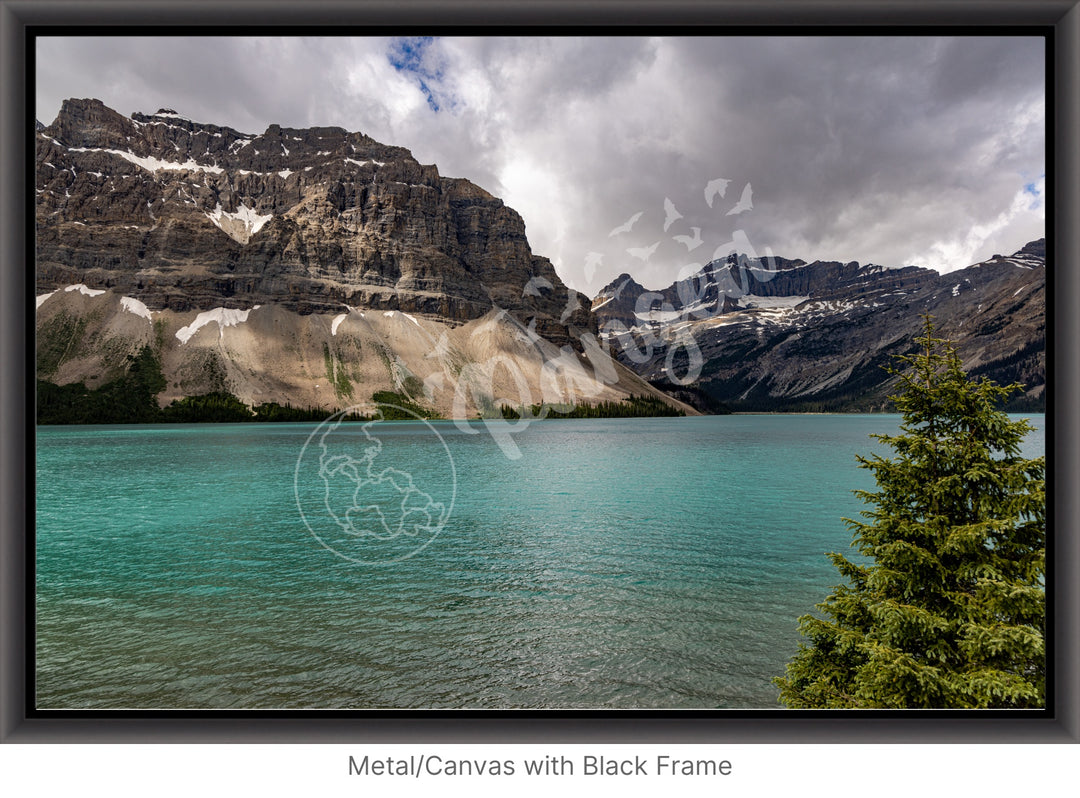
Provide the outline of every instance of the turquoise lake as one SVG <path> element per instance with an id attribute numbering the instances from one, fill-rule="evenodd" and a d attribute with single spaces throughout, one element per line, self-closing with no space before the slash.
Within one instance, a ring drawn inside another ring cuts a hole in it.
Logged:
<path id="1" fill-rule="evenodd" d="M 874 488 L 870 473 L 857 467 L 855 454 L 890 453 L 869 434 L 896 432 L 900 418 L 892 415 L 741 415 L 671 419 L 551 420 L 530 423 L 499 445 L 481 422 L 386 422 L 329 427 L 311 424 L 46 427 L 37 429 L 36 630 L 36 706 L 46 708 L 776 708 L 773 684 L 798 646 L 797 619 L 823 600 L 839 577 L 824 553 L 849 550 L 851 533 L 842 520 L 865 508 L 850 491 Z M 1032 458 L 1044 452 L 1044 416 L 1034 415 L 1024 454 Z"/>

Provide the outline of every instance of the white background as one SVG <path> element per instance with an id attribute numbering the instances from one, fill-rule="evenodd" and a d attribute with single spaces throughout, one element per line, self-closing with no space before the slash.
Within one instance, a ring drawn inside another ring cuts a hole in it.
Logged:
<path id="1" fill-rule="evenodd" d="M 954 791 L 986 796 L 1055 795 L 1059 786 L 1074 784 L 1079 749 L 1073 745 L 897 745 L 663 745 L 546 744 L 532 745 L 459 745 L 437 744 L 383 746 L 357 743 L 336 745 L 6 745 L 0 748 L 0 787 L 9 795 L 62 796 L 140 796 L 191 798 L 206 796 L 289 796 L 293 798 L 378 795 L 411 796 L 455 795 L 484 796 L 670 795 L 689 796 L 872 796 L 879 798 L 946 795 Z M 686 777 L 525 776 L 521 762 L 526 757 L 565 756 L 579 764 L 584 755 L 631 759 L 637 754 L 649 759 L 650 771 L 659 752 L 691 759 L 727 759 L 733 764 L 730 776 Z M 350 776 L 348 757 L 407 757 L 411 754 L 439 755 L 444 759 L 513 759 L 518 766 L 514 777 Z"/>

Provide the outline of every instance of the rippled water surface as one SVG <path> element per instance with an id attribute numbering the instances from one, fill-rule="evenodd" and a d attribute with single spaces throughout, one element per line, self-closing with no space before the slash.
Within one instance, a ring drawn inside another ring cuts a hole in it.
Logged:
<path id="1" fill-rule="evenodd" d="M 679 707 L 776 707 L 772 682 L 798 647 L 797 621 L 839 581 L 824 552 L 847 551 L 851 534 L 842 521 L 864 508 L 849 491 L 874 485 L 853 457 L 882 449 L 868 434 L 896 431 L 898 416 L 747 416 L 674 419 L 536 421 L 512 437 L 520 456 L 511 460 L 480 423 L 463 430 L 452 422 L 348 424 L 330 430 L 306 424 L 39 428 L 37 452 L 36 611 L 36 698 L 40 708 Z M 1043 453 L 1043 416 L 1035 416 L 1025 455 Z"/>

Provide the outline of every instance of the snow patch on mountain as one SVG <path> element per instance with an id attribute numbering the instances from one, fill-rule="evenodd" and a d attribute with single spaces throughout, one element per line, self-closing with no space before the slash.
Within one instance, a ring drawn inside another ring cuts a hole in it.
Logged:
<path id="1" fill-rule="evenodd" d="M 681 319 L 686 314 L 681 310 L 651 310 L 646 313 L 639 313 L 635 312 L 635 317 L 640 321 L 650 323 L 654 323 L 667 324 Z"/>
<path id="2" fill-rule="evenodd" d="M 200 164 L 189 158 L 186 162 L 175 162 L 162 160 L 157 158 L 137 156 L 133 153 L 121 150 L 98 148 L 71 148 L 71 152 L 104 152 L 118 156 L 150 172 L 161 170 L 172 170 L 177 171 L 182 170 L 210 172 L 218 174 L 224 171 L 221 167 Z"/>
<path id="3" fill-rule="evenodd" d="M 235 212 L 225 212 L 219 202 L 212 213 L 205 214 L 215 225 L 232 238 L 242 244 L 247 244 L 253 234 L 257 233 L 272 218 L 272 214 L 260 215 L 254 209 L 242 204 L 238 208 Z"/>
<path id="4" fill-rule="evenodd" d="M 772 309 L 791 309 L 809 300 L 810 296 L 781 296 L 763 297 L 749 294 L 742 297 L 740 304 L 747 308 Z"/>
<path id="5" fill-rule="evenodd" d="M 219 307 L 200 313 L 192 323 L 178 330 L 174 336 L 183 344 L 187 343 L 194 334 L 201 328 L 212 322 L 216 322 L 219 326 L 220 338 L 224 337 L 224 327 L 235 326 L 247 321 L 251 309 L 243 310 Z"/>
<path id="6" fill-rule="evenodd" d="M 121 298 L 121 304 L 124 310 L 139 316 L 143 317 L 151 322 L 151 312 L 147 306 L 139 300 L 125 296 Z"/>
<path id="7" fill-rule="evenodd" d="M 84 284 L 78 284 L 67 286 L 64 290 L 67 292 L 77 291 L 87 296 L 92 297 L 99 296 L 107 292 L 103 289 L 90 289 Z"/>
<path id="8" fill-rule="evenodd" d="M 163 109 L 158 112 L 151 115 L 153 117 L 169 118 L 187 121 L 194 121 L 187 117 L 179 114 L 174 111 L 170 111 Z"/>

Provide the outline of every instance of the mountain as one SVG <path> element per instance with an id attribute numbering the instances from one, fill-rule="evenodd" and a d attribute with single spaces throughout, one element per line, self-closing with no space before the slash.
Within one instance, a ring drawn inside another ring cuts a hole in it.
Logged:
<path id="1" fill-rule="evenodd" d="M 911 352 L 924 314 L 931 314 L 941 335 L 955 341 L 966 371 L 1002 383 L 1023 382 L 1026 391 L 1012 402 L 1013 409 L 1044 410 L 1046 375 L 1045 336 L 1046 279 L 1045 240 L 1039 239 L 1010 256 L 1000 256 L 947 274 L 916 267 L 891 268 L 869 264 L 758 258 L 735 255 L 707 264 L 699 273 L 659 291 L 649 291 L 623 274 L 600 291 L 592 303 L 604 339 L 627 365 L 654 383 L 685 383 L 736 410 L 868 410 L 884 408 L 896 382 L 881 367 L 894 364 L 894 356 Z"/>
<path id="2" fill-rule="evenodd" d="M 210 393 L 230 393 L 252 407 L 267 402 L 328 410 L 362 402 L 383 391 L 448 418 L 498 414 L 500 406 L 599 404 L 637 397 L 659 399 L 675 410 L 863 410 L 884 408 L 893 382 L 880 368 L 912 348 L 924 313 L 932 313 L 942 334 L 956 340 L 966 369 L 1002 382 L 1022 381 L 1028 390 L 1013 406 L 1039 410 L 1045 403 L 1045 241 L 944 276 L 928 269 L 731 255 L 660 291 L 650 291 L 624 273 L 591 300 L 567 288 L 547 259 L 531 252 L 521 216 L 479 186 L 418 162 L 409 151 L 339 128 L 268 128 L 259 136 L 188 119 L 170 109 L 125 117 L 94 99 L 67 100 L 51 125 L 36 124 L 37 377 L 52 385 L 100 388 L 151 362 L 161 369 L 158 404 Z"/>
<path id="3" fill-rule="evenodd" d="M 251 405 L 267 402 L 331 409 L 367 400 L 377 391 L 392 391 L 446 417 L 473 417 L 498 405 L 567 404 L 619 401 L 631 395 L 660 397 L 675 409 L 690 409 L 664 395 L 601 350 L 588 298 L 566 288 L 547 259 L 531 253 L 522 218 L 499 199 L 465 179 L 443 177 L 435 165 L 422 165 L 407 151 L 340 128 L 293 129 L 272 125 L 259 136 L 190 120 L 169 109 L 124 117 L 96 99 L 66 100 L 56 120 L 36 131 L 36 256 L 38 377 L 58 385 L 81 383 L 92 389 L 122 376 L 137 355 L 148 347 L 161 367 L 165 387 L 157 396 L 158 403 L 211 392 L 229 392 Z"/>

